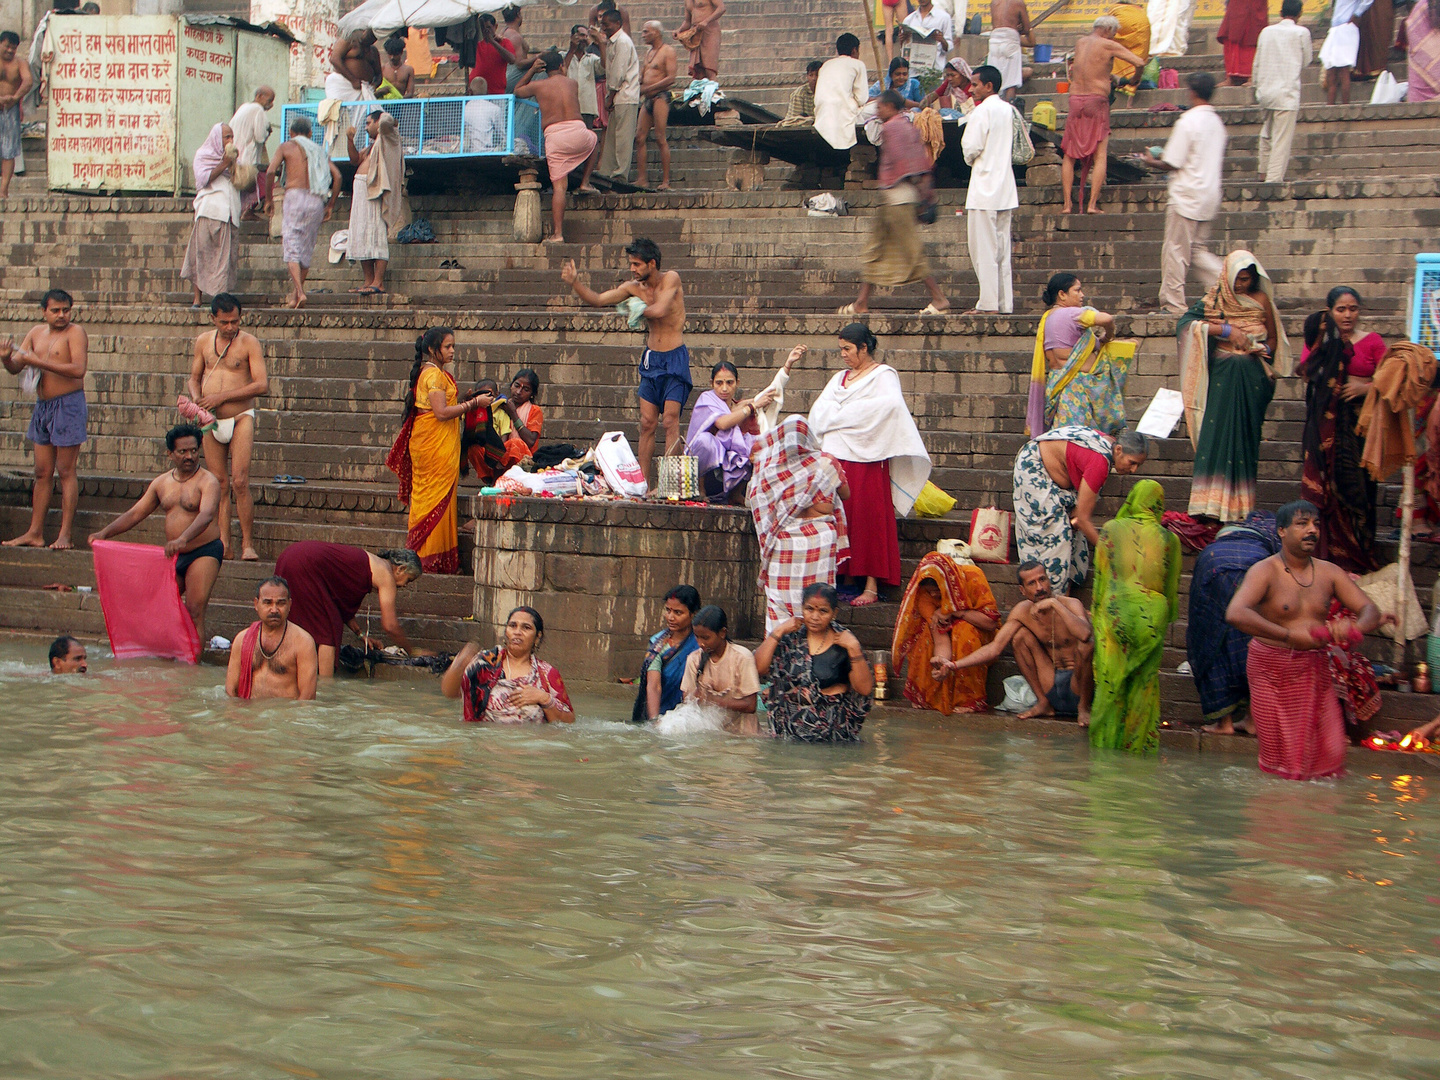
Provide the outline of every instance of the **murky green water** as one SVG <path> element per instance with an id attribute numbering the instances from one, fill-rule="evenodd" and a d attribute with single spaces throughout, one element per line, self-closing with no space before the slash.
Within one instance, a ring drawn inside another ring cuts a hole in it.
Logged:
<path id="1" fill-rule="evenodd" d="M 216 669 L 96 664 L 86 679 L 42 678 L 40 647 L 0 645 L 0 851 L 0 1076 L 15 1077 L 637 1078 L 740 1077 L 1416 1077 L 1440 1076 L 1440 810 L 1436 778 L 1353 775 L 1338 783 L 1293 784 L 1262 777 L 1250 761 L 1178 756 L 1153 762 L 1093 758 L 1080 746 L 1021 736 L 970 734 L 932 718 L 892 714 L 868 726 L 861 748 L 802 747 L 710 736 L 668 742 L 615 721 L 625 703 L 581 696 L 574 729 L 467 728 L 431 685 L 341 682 L 313 706 L 243 707 L 225 702 Z"/>

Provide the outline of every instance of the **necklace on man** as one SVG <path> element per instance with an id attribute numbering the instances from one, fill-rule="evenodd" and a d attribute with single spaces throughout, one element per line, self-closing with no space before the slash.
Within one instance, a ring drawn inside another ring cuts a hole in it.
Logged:
<path id="1" fill-rule="evenodd" d="M 223 360 L 234 343 L 238 338 L 238 334 L 227 343 L 224 351 L 220 351 L 218 347 L 220 339 L 220 334 L 217 329 L 213 343 L 212 348 L 215 352 L 217 360 Z"/>
<path id="2" fill-rule="evenodd" d="M 282 645 L 285 638 L 288 633 L 288 620 L 286 625 L 274 650 L 266 652 L 263 642 L 263 631 L 257 639 L 257 646 L 263 658 L 267 661 L 273 660 Z"/>
<path id="3" fill-rule="evenodd" d="M 1297 585 L 1302 588 L 1307 588 L 1312 587 L 1315 581 L 1315 571 L 1313 557 L 1308 562 L 1312 571 L 1311 583 L 1301 583 L 1288 563 L 1285 566 L 1286 573 L 1290 575 Z"/>

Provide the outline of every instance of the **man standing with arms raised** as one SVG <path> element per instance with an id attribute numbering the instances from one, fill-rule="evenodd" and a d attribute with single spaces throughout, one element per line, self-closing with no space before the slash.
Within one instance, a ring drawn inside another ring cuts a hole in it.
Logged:
<path id="1" fill-rule="evenodd" d="M 253 502 L 249 486 L 250 465 L 256 429 L 255 397 L 268 393 L 268 376 L 262 348 L 256 337 L 240 329 L 242 310 L 238 299 L 227 293 L 214 297 L 210 306 L 215 329 L 197 336 L 187 388 L 194 403 L 216 415 L 217 427 L 204 435 L 204 453 L 207 467 L 218 479 L 223 489 L 216 522 L 226 557 L 230 557 L 229 500 L 232 489 L 242 537 L 242 561 L 257 561 L 253 527 Z"/>
<path id="2" fill-rule="evenodd" d="M 1133 65 L 1137 84 L 1146 61 L 1114 41 L 1120 23 L 1112 16 L 1102 16 L 1094 21 L 1092 33 L 1077 40 L 1070 74 L 1069 109 L 1062 144 L 1062 214 L 1072 213 L 1072 192 L 1076 162 L 1081 162 L 1081 200 L 1086 171 L 1091 171 L 1091 193 L 1087 213 L 1098 213 L 1098 198 L 1106 179 L 1110 118 L 1111 72 L 1116 59 Z"/>
<path id="3" fill-rule="evenodd" d="M 515 88 L 515 96 L 522 98 L 533 98 L 540 107 L 547 167 L 552 185 L 552 234 L 546 242 L 564 243 L 563 222 L 569 174 L 589 161 L 598 138 L 583 121 L 580 105 L 578 83 L 561 71 L 562 57 L 553 49 L 537 57 Z M 543 68 L 547 77 L 537 82 L 531 81 Z"/>
<path id="4" fill-rule="evenodd" d="M 648 328 L 646 349 L 640 364 L 640 437 L 637 458 L 641 470 L 649 483 L 649 468 L 654 451 L 656 425 L 663 425 L 665 435 L 664 454 L 668 456 L 681 444 L 679 418 L 692 388 L 689 350 L 683 342 L 685 315 L 684 293 L 680 277 L 675 271 L 661 271 L 661 249 L 650 239 L 638 238 L 625 248 L 632 278 L 601 294 L 579 281 L 575 261 L 567 259 L 562 268 L 562 278 L 585 303 L 597 307 L 608 307 L 633 300 Z"/>
<path id="5" fill-rule="evenodd" d="M 21 375 L 21 384 L 37 397 L 26 436 L 35 454 L 31 525 L 25 534 L 5 542 L 6 547 L 44 547 L 44 521 L 52 498 L 54 473 L 61 475 L 62 515 L 59 535 L 51 547 L 57 550 L 72 548 L 71 530 L 78 503 L 78 479 L 76 471 L 79 450 L 87 436 L 88 410 L 83 386 L 88 363 L 88 337 L 84 330 L 70 321 L 73 299 L 65 290 L 51 289 L 41 299 L 44 323 L 31 329 L 18 349 L 7 339 L 0 342 L 0 362 L 12 374 Z"/>
<path id="6" fill-rule="evenodd" d="M 1379 624 L 1379 609 L 1338 565 L 1312 557 L 1320 537 L 1319 512 L 1312 504 L 1300 500 L 1281 507 L 1276 513 L 1282 551 L 1251 566 L 1226 611 L 1227 623 L 1251 637 L 1247 665 L 1251 713 L 1259 746 L 1259 766 L 1264 771 L 1290 779 L 1305 780 L 1342 773 L 1346 748 L 1345 727 L 1328 648 L 1354 649 Z M 1357 616 L 1330 618 L 1331 603 L 1335 600 Z"/>
<path id="7" fill-rule="evenodd" d="M 663 179 L 657 190 L 670 191 L 671 160 L 666 131 L 669 106 L 669 92 L 676 80 L 677 62 L 674 49 L 664 42 L 664 31 L 661 22 L 650 20 L 642 26 L 642 39 L 649 48 L 642 66 L 640 94 L 643 99 L 635 146 L 639 158 L 638 181 L 643 186 L 648 178 L 648 158 L 647 137 L 653 125 L 658 145 Z"/>
<path id="8" fill-rule="evenodd" d="M 962 135 L 963 157 L 973 168 L 966 195 L 968 247 L 981 292 L 976 306 L 969 314 L 1013 312 L 1013 293 L 1011 267 L 1011 220 L 1018 203 L 1018 191 L 1012 170 L 1015 108 L 997 94 L 1001 76 L 993 66 L 986 65 L 974 70 L 971 93 L 978 105 L 969 116 Z"/>
<path id="9" fill-rule="evenodd" d="M 238 637 L 231 650 L 226 681 L 226 695 L 244 700 L 269 699 L 313 700 L 316 694 L 318 662 L 315 641 L 309 633 L 289 620 L 291 599 L 289 585 L 282 577 L 272 576 L 259 584 L 254 606 L 259 619 Z"/>
<path id="10" fill-rule="evenodd" d="M 164 437 L 173 468 L 157 477 L 132 508 L 89 537 L 91 544 L 118 536 L 134 528 L 159 508 L 165 513 L 166 557 L 176 557 L 175 573 L 182 596 L 201 642 L 205 642 L 204 622 L 210 596 L 221 569 L 224 553 L 216 520 L 222 489 L 217 478 L 200 465 L 201 431 L 189 423 L 173 427 Z"/>

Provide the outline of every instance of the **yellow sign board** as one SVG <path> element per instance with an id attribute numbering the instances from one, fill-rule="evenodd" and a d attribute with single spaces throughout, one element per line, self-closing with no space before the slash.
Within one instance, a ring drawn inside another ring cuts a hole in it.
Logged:
<path id="1" fill-rule="evenodd" d="M 1041 32 L 1057 27 L 1075 28 L 1079 27 L 1088 28 L 1096 18 L 1109 13 L 1116 4 L 1116 0 L 1074 0 L 1049 18 L 1041 25 Z M 1217 24 L 1224 16 L 1225 0 L 1197 0 L 1192 21 L 1194 25 Z M 983 0 L 979 0 L 969 6 L 968 18 L 980 13 L 985 28 L 989 29 L 989 5 Z M 909 11 L 918 8 L 917 4 L 904 0 L 894 13 L 897 26 Z M 1036 17 L 1050 5 L 1040 0 L 1031 0 L 1028 4 L 1032 19 Z M 883 0 L 874 0 L 874 15 L 876 28 L 883 26 Z M 1272 20 L 1278 17 L 1282 0 L 1269 0 Z"/>

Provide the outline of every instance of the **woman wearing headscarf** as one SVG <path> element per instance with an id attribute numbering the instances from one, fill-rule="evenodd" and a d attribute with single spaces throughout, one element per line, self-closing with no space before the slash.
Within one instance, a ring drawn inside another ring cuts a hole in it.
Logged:
<path id="1" fill-rule="evenodd" d="M 360 262 L 364 275 L 363 286 L 350 291 L 362 295 L 384 294 L 384 278 L 389 258 L 388 233 L 402 212 L 403 153 L 396 119 L 390 113 L 377 109 L 369 114 L 365 123 L 369 143 L 363 152 L 357 148 L 354 127 L 347 131 L 347 147 L 351 163 L 356 167 L 347 242 L 347 256 L 351 262 Z"/>
<path id="2" fill-rule="evenodd" d="M 850 495 L 842 465 L 834 456 L 822 452 L 804 417 L 789 416 L 757 441 L 754 456 L 754 472 L 748 494 L 761 554 L 760 584 L 766 592 L 766 631 L 800 614 L 804 589 L 817 582 L 833 586 L 838 563 L 850 552 L 844 500 Z"/>
<path id="3" fill-rule="evenodd" d="M 913 576 L 902 601 L 892 643 L 892 665 L 897 668 L 908 657 L 905 697 L 918 707 L 933 709 L 945 715 L 987 711 L 986 686 L 988 663 L 956 671 L 945 668 L 946 663 L 962 659 L 992 641 L 1001 618 L 985 574 L 971 561 L 933 552 L 923 558 Z"/>
<path id="4" fill-rule="evenodd" d="M 1107 353 L 1103 347 L 1114 337 L 1115 317 L 1086 304 L 1079 277 L 1072 273 L 1061 272 L 1051 276 L 1041 297 L 1048 308 L 1037 327 L 1026 416 L 1026 433 L 1033 438 L 1053 427 L 1080 426 L 1112 434 L 1125 426 L 1124 390 L 1129 363 Z"/>
<path id="5" fill-rule="evenodd" d="M 1133 753 L 1153 753 L 1158 749 L 1159 675 L 1168 628 L 1177 616 L 1181 555 L 1179 538 L 1163 528 L 1164 494 L 1158 482 L 1146 479 L 1136 484 L 1115 518 L 1104 526 L 1096 553 L 1094 593 L 1090 612 L 1095 636 L 1093 664 L 1095 688 L 1090 729 L 1091 746 L 1126 750 Z"/>
<path id="6" fill-rule="evenodd" d="M 1359 330 L 1361 299 L 1354 289 L 1340 285 L 1327 294 L 1326 309 L 1312 314 L 1305 322 L 1301 371 L 1307 383 L 1302 497 L 1320 509 L 1320 540 L 1314 556 L 1334 562 L 1349 572 L 1366 573 L 1379 568 L 1372 551 L 1376 529 L 1376 484 L 1361 462 L 1365 442 L 1355 430 L 1363 403 L 1386 346 L 1380 335 Z"/>
<path id="7" fill-rule="evenodd" d="M 1274 513 L 1252 510 L 1243 522 L 1227 525 L 1198 555 L 1190 581 L 1186 638 L 1187 657 L 1206 721 L 1205 731 L 1220 734 L 1233 734 L 1236 730 L 1234 716 L 1249 701 L 1249 687 L 1246 669 L 1250 636 L 1229 625 L 1224 615 L 1248 568 L 1281 550 Z M 1253 731 L 1247 725 L 1240 730 Z"/>
<path id="8" fill-rule="evenodd" d="M 864 581 L 863 589 L 854 606 L 876 603 L 880 584 L 900 585 L 900 569 L 897 518 L 907 516 L 930 474 L 931 463 L 901 389 L 898 373 L 877 359 L 878 341 L 863 323 L 851 323 L 839 333 L 841 355 L 847 369 L 833 376 L 812 406 L 807 423 L 824 452 L 840 460 L 850 492 L 844 499 L 845 516 L 850 526 L 850 553 L 839 570 Z"/>
<path id="9" fill-rule="evenodd" d="M 195 216 L 181 271 L 182 278 L 192 283 L 192 306 L 200 307 L 203 294 L 233 293 L 236 289 L 238 261 L 238 231 L 242 213 L 241 198 L 230 177 L 238 156 L 231 127 L 217 122 L 195 155 L 192 164 L 197 192 L 193 201 Z"/>
<path id="10" fill-rule="evenodd" d="M 1242 520 L 1254 506 L 1260 444 L 1266 411 L 1274 393 L 1276 374 L 1289 378 L 1294 368 L 1288 341 L 1273 303 L 1273 286 L 1264 268 L 1251 253 L 1239 249 L 1228 254 L 1220 280 L 1180 317 L 1177 326 L 1186 421 L 1196 453 L 1188 514 L 1226 522 Z"/>

